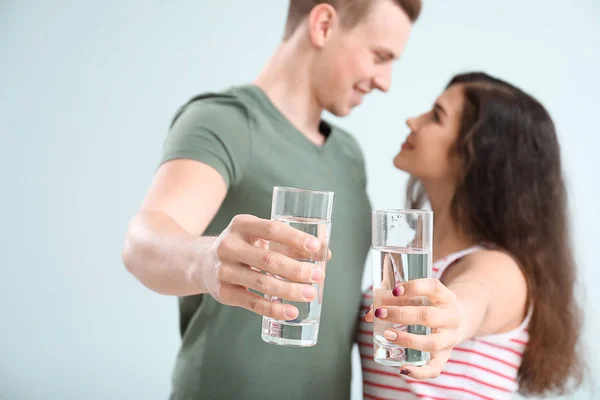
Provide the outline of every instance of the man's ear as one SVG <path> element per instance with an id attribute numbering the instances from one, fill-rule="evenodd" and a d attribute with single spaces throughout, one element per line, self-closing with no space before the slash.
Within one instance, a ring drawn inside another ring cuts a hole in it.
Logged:
<path id="1" fill-rule="evenodd" d="M 308 17 L 308 22 L 309 36 L 312 44 L 320 48 L 324 46 L 326 41 L 331 35 L 334 29 L 338 29 L 339 23 L 339 18 L 335 8 L 328 4 L 321 3 L 312 9 Z"/>

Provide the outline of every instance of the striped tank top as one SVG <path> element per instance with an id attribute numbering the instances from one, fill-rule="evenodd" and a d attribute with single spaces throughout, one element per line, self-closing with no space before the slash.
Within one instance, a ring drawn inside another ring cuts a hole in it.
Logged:
<path id="1" fill-rule="evenodd" d="M 399 374 L 399 368 L 386 367 L 373 361 L 373 324 L 360 319 L 357 340 L 359 348 L 362 367 L 364 399 L 428 399 L 432 400 L 453 399 L 479 399 L 492 400 L 509 399 L 518 389 L 517 375 L 529 337 L 527 328 L 531 314 L 531 309 L 519 327 L 509 332 L 473 338 L 458 345 L 453 349 L 451 356 L 438 378 L 418 380 Z M 457 252 L 437 261 L 433 265 L 433 278 L 440 279 L 446 268 L 462 257 L 482 249 L 479 245 Z M 363 294 L 363 315 L 372 304 L 372 290 L 370 289 Z"/>

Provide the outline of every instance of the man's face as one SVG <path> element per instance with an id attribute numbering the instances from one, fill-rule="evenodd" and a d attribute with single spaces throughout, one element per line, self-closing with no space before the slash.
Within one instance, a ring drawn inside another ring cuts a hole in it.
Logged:
<path id="1" fill-rule="evenodd" d="M 374 88 L 385 92 L 390 88 L 391 82 L 392 62 L 402 55 L 413 25 L 404 11 L 396 4 L 390 0 L 376 1 L 369 11 L 357 25 L 350 29 L 339 28 L 332 31 L 316 60 L 312 73 L 314 85 L 313 89 L 321 106 L 336 116 L 343 116 L 349 114 L 351 110 L 362 102 L 363 97 Z"/>

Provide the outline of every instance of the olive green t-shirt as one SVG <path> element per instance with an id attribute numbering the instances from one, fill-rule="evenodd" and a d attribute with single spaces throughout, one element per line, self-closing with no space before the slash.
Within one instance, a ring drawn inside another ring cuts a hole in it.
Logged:
<path id="1" fill-rule="evenodd" d="M 219 93 L 208 93 L 194 98 L 178 111 L 164 145 L 163 162 L 179 158 L 193 159 L 212 166 L 222 175 L 228 187 L 227 195 L 220 209 L 206 230 L 205 235 L 219 235 L 236 214 L 250 214 L 269 219 L 273 186 L 335 191 L 330 242 L 333 257 L 328 263 L 318 341 L 314 347 L 296 348 L 267 344 L 261 340 L 261 317 L 244 309 L 220 304 L 208 294 L 179 298 L 182 344 L 175 363 L 171 400 L 209 399 L 311 399 L 349 399 L 351 379 L 351 352 L 360 311 L 363 268 L 371 238 L 370 203 L 366 193 L 366 179 L 363 157 L 357 142 L 346 132 L 326 122 L 321 123 L 321 130 L 328 136 L 323 146 L 314 145 L 280 113 L 261 89 L 254 85 L 235 86 Z"/>

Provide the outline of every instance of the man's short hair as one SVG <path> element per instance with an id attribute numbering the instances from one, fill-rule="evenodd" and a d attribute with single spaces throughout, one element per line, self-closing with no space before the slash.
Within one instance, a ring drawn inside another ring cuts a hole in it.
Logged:
<path id="1" fill-rule="evenodd" d="M 335 8 L 340 15 L 343 26 L 348 29 L 353 27 L 365 17 L 375 1 L 369 0 L 290 0 L 289 3 L 287 19 L 285 28 L 284 39 L 285 40 L 291 37 L 305 17 L 307 17 L 315 6 L 322 3 L 328 4 Z M 418 18 L 422 8 L 422 0 L 390 0 L 396 3 L 405 13 L 413 24 Z"/>

